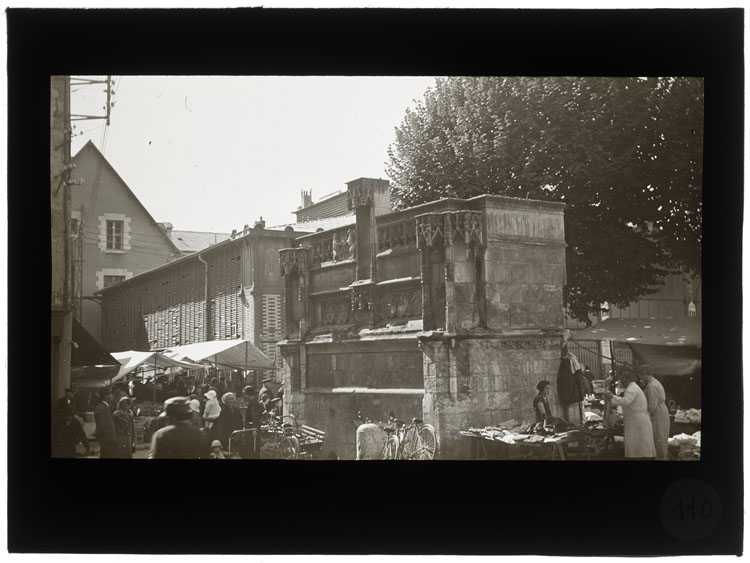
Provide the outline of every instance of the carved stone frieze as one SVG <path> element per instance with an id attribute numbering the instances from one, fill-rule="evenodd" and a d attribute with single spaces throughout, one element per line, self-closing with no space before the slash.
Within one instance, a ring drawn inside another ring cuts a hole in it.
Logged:
<path id="1" fill-rule="evenodd" d="M 376 297 L 376 309 L 378 318 L 385 320 L 392 319 L 417 317 L 421 316 L 422 306 L 421 289 L 411 289 L 384 294 Z"/>
<path id="2" fill-rule="evenodd" d="M 339 300 L 326 301 L 321 303 L 321 325 L 339 325 L 347 323 L 349 319 L 349 302 L 344 299 L 337 299 Z"/>
<path id="3" fill-rule="evenodd" d="M 452 245 L 455 236 L 461 236 L 466 244 L 473 242 L 482 245 L 485 239 L 483 231 L 482 212 L 478 211 L 457 210 L 438 213 L 428 213 L 416 217 L 416 228 L 417 246 L 421 248 L 430 247 L 441 242 L 444 246 Z"/>
<path id="4" fill-rule="evenodd" d="M 295 271 L 299 274 L 303 273 L 306 269 L 308 265 L 310 247 L 299 247 L 297 248 L 293 248 L 281 249 L 279 252 L 279 262 L 281 275 L 285 276 Z"/>

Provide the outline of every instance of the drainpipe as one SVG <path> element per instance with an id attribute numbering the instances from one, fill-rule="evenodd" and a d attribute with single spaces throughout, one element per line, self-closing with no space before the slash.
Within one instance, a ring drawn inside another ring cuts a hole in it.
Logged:
<path id="1" fill-rule="evenodd" d="M 199 253 L 197 257 L 198 259 L 204 266 L 205 271 L 204 276 L 204 341 L 208 341 L 209 313 L 208 286 L 208 264 L 202 257 L 202 253 Z"/>

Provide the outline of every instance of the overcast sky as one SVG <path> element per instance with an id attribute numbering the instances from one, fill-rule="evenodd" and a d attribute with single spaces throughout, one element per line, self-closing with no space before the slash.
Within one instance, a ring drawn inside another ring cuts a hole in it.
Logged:
<path id="1" fill-rule="evenodd" d="M 263 217 L 269 226 L 293 222 L 302 189 L 312 189 L 314 202 L 326 195 L 345 188 L 345 183 L 360 177 L 387 178 L 385 167 L 388 146 L 395 138 L 394 129 L 402 122 L 406 109 L 414 104 L 435 81 L 430 77 L 188 77 L 116 76 L 110 127 L 100 120 L 75 121 L 77 133 L 72 144 L 73 155 L 91 139 L 157 221 L 170 221 L 176 230 L 230 232 Z M 103 84 L 72 88 L 71 113 L 102 114 L 106 99 Z"/>

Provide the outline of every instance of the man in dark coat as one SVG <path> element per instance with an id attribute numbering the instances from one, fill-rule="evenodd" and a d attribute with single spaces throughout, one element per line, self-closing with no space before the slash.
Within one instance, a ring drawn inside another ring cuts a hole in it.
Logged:
<path id="1" fill-rule="evenodd" d="M 57 412 L 61 414 L 65 406 L 66 407 L 71 407 L 75 410 L 74 394 L 74 390 L 71 388 L 65 388 L 65 393 L 63 397 L 57 400 L 56 405 Z"/>
<path id="2" fill-rule="evenodd" d="M 188 397 L 175 397 L 168 399 L 165 403 L 165 411 L 159 416 L 165 416 L 170 420 L 170 425 L 157 431 L 153 436 L 149 458 L 154 459 L 208 459 L 210 455 L 210 442 L 206 433 L 194 427 L 191 423 L 191 415 L 192 411 Z"/>
<path id="3" fill-rule="evenodd" d="M 76 444 L 81 443 L 84 447 L 87 455 L 89 451 L 88 440 L 80 424 L 74 417 L 73 407 L 67 406 L 61 409 L 59 413 L 60 415 L 55 421 L 52 431 L 53 444 L 52 453 L 53 457 L 62 458 L 72 458 L 76 457 Z"/>
<path id="4" fill-rule="evenodd" d="M 107 388 L 100 392 L 101 401 L 96 406 L 94 410 L 94 415 L 96 426 L 95 435 L 100 446 L 100 458 L 113 458 L 117 457 L 117 452 L 115 436 L 115 426 L 112 411 L 112 407 L 114 396 L 111 389 Z"/>

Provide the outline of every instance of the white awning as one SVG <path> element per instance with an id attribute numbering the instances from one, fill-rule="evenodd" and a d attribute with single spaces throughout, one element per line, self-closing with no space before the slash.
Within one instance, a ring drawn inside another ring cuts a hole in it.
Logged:
<path id="1" fill-rule="evenodd" d="M 166 350 L 165 354 L 173 359 L 183 361 L 202 362 L 206 361 L 212 363 L 218 367 L 247 370 L 252 369 L 269 369 L 273 367 L 273 362 L 259 349 L 248 340 L 238 339 L 240 340 L 218 340 L 173 347 Z"/>
<path id="2" fill-rule="evenodd" d="M 127 375 L 141 366 L 147 366 L 155 371 L 160 368 L 177 367 L 187 369 L 199 369 L 204 366 L 172 358 L 157 352 L 146 352 L 130 350 L 131 351 L 118 352 L 110 354 L 122 365 L 116 376 L 112 379 L 112 383 L 125 379 Z"/>

